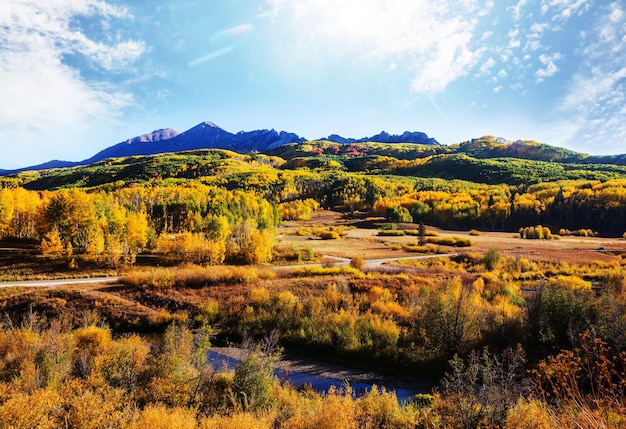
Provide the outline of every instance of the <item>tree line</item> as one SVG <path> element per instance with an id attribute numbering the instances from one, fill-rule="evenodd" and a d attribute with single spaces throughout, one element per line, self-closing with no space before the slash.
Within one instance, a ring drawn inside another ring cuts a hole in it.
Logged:
<path id="1" fill-rule="evenodd" d="M 41 240 L 44 253 L 54 255 L 86 254 L 98 258 L 106 259 L 115 264 L 122 261 L 131 262 L 139 252 L 149 248 L 158 253 L 177 255 L 199 262 L 221 263 L 227 260 L 254 263 L 269 260 L 274 240 L 274 230 L 281 219 L 276 206 L 251 192 L 227 190 L 190 182 L 187 186 L 132 186 L 108 192 L 101 190 L 91 192 L 77 188 L 54 191 L 27 191 L 20 187 L 0 189 L 0 237 Z"/>

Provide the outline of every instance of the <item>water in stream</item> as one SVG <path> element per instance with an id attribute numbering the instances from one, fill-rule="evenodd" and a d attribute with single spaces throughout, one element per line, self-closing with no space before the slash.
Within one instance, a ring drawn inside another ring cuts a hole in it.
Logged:
<path id="1" fill-rule="evenodd" d="M 274 374 L 281 380 L 286 380 L 295 387 L 298 388 L 304 385 L 310 385 L 316 392 L 325 393 L 333 386 L 338 389 L 345 387 L 345 382 L 342 380 L 299 372 L 284 371 L 277 369 Z M 241 363 L 240 361 L 223 355 L 213 351 L 208 351 L 208 357 L 209 361 L 214 368 L 220 369 L 224 368 L 233 369 Z M 429 393 L 427 389 L 403 389 L 387 387 L 385 389 L 395 391 L 398 401 L 402 403 L 409 402 L 414 398 L 416 394 L 425 393 Z M 351 383 L 350 385 L 357 396 L 372 389 L 372 385 L 365 383 Z"/>

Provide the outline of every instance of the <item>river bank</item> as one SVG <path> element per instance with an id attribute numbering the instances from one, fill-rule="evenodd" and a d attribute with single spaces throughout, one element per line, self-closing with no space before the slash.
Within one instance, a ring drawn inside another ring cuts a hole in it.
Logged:
<path id="1" fill-rule="evenodd" d="M 422 380 L 416 377 L 402 376 L 391 376 L 371 371 L 360 370 L 313 358 L 300 356 L 286 353 L 282 355 L 276 365 L 276 369 L 289 378 L 289 374 L 300 373 L 330 379 L 337 380 L 342 383 L 346 382 L 351 385 L 372 385 L 383 386 L 389 390 L 409 390 L 418 393 L 430 393 L 434 383 L 429 380 Z M 211 352 L 239 361 L 246 359 L 248 351 L 244 349 L 235 347 L 212 347 Z"/>

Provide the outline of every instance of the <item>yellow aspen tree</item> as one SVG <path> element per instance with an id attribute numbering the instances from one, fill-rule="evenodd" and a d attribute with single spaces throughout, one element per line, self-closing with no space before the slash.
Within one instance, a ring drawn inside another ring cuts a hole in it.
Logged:
<path id="1" fill-rule="evenodd" d="M 89 242 L 86 250 L 88 254 L 98 259 L 105 252 L 106 248 L 106 236 L 107 222 L 105 218 L 100 218 L 98 221 L 97 227 L 93 229 L 92 233 L 90 236 Z"/>
<path id="2" fill-rule="evenodd" d="M 132 212 L 127 214 L 126 219 L 126 224 L 124 238 L 125 253 L 135 254 L 141 249 L 146 247 L 148 238 L 149 228 L 148 220 L 145 213 L 134 213 Z"/>
<path id="3" fill-rule="evenodd" d="M 63 242 L 57 229 L 53 229 L 53 230 L 45 234 L 45 235 L 41 242 L 41 249 L 42 255 L 47 256 L 57 257 L 62 256 L 65 252 L 65 247 Z"/>

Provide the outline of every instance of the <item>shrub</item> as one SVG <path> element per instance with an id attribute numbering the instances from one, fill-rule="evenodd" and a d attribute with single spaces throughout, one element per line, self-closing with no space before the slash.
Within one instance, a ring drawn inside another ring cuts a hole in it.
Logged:
<path id="1" fill-rule="evenodd" d="M 464 238 L 460 237 L 445 237 L 437 238 L 429 237 L 426 241 L 427 243 L 431 243 L 439 245 L 444 245 L 456 247 L 469 247 L 473 245 L 473 242 L 469 239 Z"/>
<path id="2" fill-rule="evenodd" d="M 341 267 L 330 267 L 330 268 L 315 266 L 308 266 L 294 270 L 294 275 L 299 276 L 307 277 L 308 276 L 329 276 L 344 275 L 365 276 L 362 272 L 352 267 L 347 266 Z"/>
<path id="3" fill-rule="evenodd" d="M 483 260 L 485 266 L 488 270 L 492 270 L 494 269 L 501 258 L 500 254 L 497 249 L 491 248 L 490 248 L 486 254 Z"/>
<path id="4" fill-rule="evenodd" d="M 551 231 L 548 227 L 541 226 L 540 224 L 536 226 L 524 227 L 519 229 L 520 238 L 529 239 L 551 239 L 555 238 Z M 567 230 L 561 230 L 559 232 L 564 232 Z"/>
<path id="5" fill-rule="evenodd" d="M 400 206 L 395 206 L 387 208 L 386 213 L 387 218 L 393 222 L 404 222 L 409 223 L 413 222 L 413 217 L 407 208 Z"/>
<path id="6" fill-rule="evenodd" d="M 490 427 L 502 427 L 506 419 L 509 410 L 517 403 L 518 399 L 525 390 L 523 379 L 525 358 L 522 350 L 520 346 L 516 349 L 506 349 L 501 355 L 491 355 L 486 349 L 481 356 L 475 351 L 471 352 L 466 363 L 456 355 L 450 360 L 451 372 L 447 373 L 441 383 L 441 392 L 434 397 L 433 407 L 443 419 L 443 427 L 460 427 L 467 428 Z"/>
<path id="7" fill-rule="evenodd" d="M 319 236 L 322 240 L 332 240 L 339 239 L 340 237 L 339 233 L 334 231 L 324 231 L 320 233 Z"/>
<path id="8" fill-rule="evenodd" d="M 538 369 L 533 371 L 534 379 L 533 393 L 547 405 L 548 413 L 557 427 L 601 427 L 612 428 L 623 427 L 626 422 L 626 411 L 623 405 L 626 382 L 624 375 L 626 368 L 626 353 L 617 354 L 605 342 L 598 338 L 593 338 L 589 333 L 582 333 L 579 338 L 581 345 L 571 350 L 563 350 L 555 356 L 551 356 L 539 365 Z"/>
<path id="9" fill-rule="evenodd" d="M 408 243 L 410 244 L 403 244 L 402 249 L 409 252 L 424 253 L 431 254 L 446 253 L 441 251 L 440 251 L 439 247 L 434 244 L 430 243 L 421 246 L 417 243 L 412 243 L 414 244 Z"/>
<path id="10" fill-rule="evenodd" d="M 473 229 L 469 231 L 469 235 L 472 236 L 481 236 L 482 234 L 482 232 L 478 230 L 474 229 Z"/>
<path id="11" fill-rule="evenodd" d="M 379 236 L 403 236 L 405 235 L 405 231 L 401 230 L 381 230 L 376 234 Z"/>
<path id="12" fill-rule="evenodd" d="M 356 256 L 351 259 L 350 263 L 350 267 L 354 268 L 358 270 L 362 270 L 365 266 L 365 262 L 364 258 L 360 256 Z"/>

